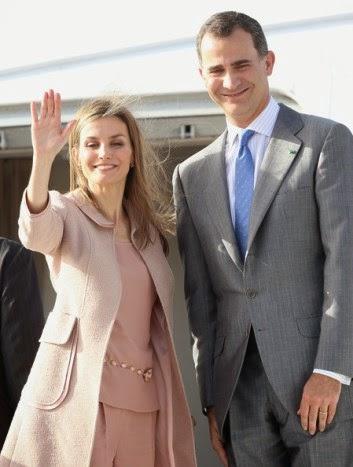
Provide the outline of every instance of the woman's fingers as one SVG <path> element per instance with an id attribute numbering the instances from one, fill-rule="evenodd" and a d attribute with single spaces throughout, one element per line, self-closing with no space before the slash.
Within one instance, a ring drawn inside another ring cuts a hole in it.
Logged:
<path id="1" fill-rule="evenodd" d="M 47 116 L 48 108 L 48 94 L 46 91 L 43 96 L 43 98 L 41 104 L 40 118 L 43 119 Z"/>
<path id="2" fill-rule="evenodd" d="M 35 102 L 31 102 L 30 104 L 30 108 L 31 114 L 32 123 L 37 123 L 38 121 L 38 116 L 36 104 Z"/>
<path id="3" fill-rule="evenodd" d="M 53 113 L 55 118 L 57 118 L 61 119 L 61 97 L 60 93 L 55 93 L 54 96 L 54 111 Z"/>
<path id="4" fill-rule="evenodd" d="M 48 92 L 47 107 L 47 115 L 48 117 L 52 117 L 54 114 L 54 110 L 55 106 L 54 101 L 54 92 L 51 88 Z"/>
<path id="5" fill-rule="evenodd" d="M 42 99 L 40 113 L 40 120 L 50 117 L 61 118 L 61 101 L 60 94 L 55 92 L 51 89 L 45 92 Z M 36 120 L 38 122 L 38 114 Z M 33 113 L 32 116 L 33 119 Z"/>
<path id="6" fill-rule="evenodd" d="M 39 157 L 48 158 L 53 160 L 60 151 L 67 141 L 70 133 L 76 121 L 74 121 L 63 127 L 61 121 L 61 99 L 59 93 L 55 93 L 52 88 L 44 93 L 39 114 L 35 103 L 31 103 L 32 129 L 31 128 L 32 142 L 34 153 Z"/>

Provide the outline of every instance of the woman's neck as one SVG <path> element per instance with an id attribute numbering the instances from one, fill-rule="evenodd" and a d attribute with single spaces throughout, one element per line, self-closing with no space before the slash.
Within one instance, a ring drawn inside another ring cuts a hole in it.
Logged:
<path id="1" fill-rule="evenodd" d="M 90 188 L 100 209 L 106 218 L 113 222 L 116 226 L 116 232 L 119 239 L 125 240 L 130 239 L 130 223 L 127 214 L 124 209 L 123 204 L 123 198 L 125 186 L 114 186 L 108 187 L 102 187 L 96 186 Z"/>
<path id="2" fill-rule="evenodd" d="M 115 223 L 117 222 L 119 218 L 122 211 L 122 204 L 125 186 L 104 186 L 102 187 L 97 185 L 90 188 L 100 209 L 107 218 L 108 219 Z"/>

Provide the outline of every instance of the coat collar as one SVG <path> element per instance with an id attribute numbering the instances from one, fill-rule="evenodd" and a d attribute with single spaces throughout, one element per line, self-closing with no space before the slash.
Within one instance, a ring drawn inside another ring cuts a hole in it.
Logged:
<path id="1" fill-rule="evenodd" d="M 164 255 L 161 245 L 157 237 L 157 231 L 151 226 L 151 233 L 152 243 L 143 249 L 139 249 L 136 242 L 136 232 L 138 229 L 138 225 L 130 207 L 126 206 L 131 227 L 131 241 L 133 244 L 139 251 L 151 275 L 153 281 L 164 312 L 168 315 L 171 306 L 169 296 L 169 292 L 165 285 L 165 278 L 160 274 L 161 270 L 161 255 Z M 75 190 L 67 195 L 85 215 L 98 225 L 104 228 L 114 229 L 115 224 L 104 216 L 96 207 L 77 190 Z"/>
<path id="2" fill-rule="evenodd" d="M 207 149 L 207 153 L 204 158 L 206 170 L 205 184 L 202 196 L 205 196 L 205 203 L 209 213 L 209 218 L 213 220 L 217 229 L 219 232 L 224 246 L 233 261 L 240 271 L 243 267 L 241 257 L 237 244 L 232 223 L 227 185 L 225 161 L 225 149 L 227 133 L 226 130 L 222 135 L 213 142 Z"/>
<path id="3" fill-rule="evenodd" d="M 303 122 L 299 113 L 281 104 L 278 116 L 270 141 L 260 168 L 254 194 L 253 202 L 250 219 L 248 246 L 249 250 L 259 228 L 269 208 L 287 173 L 301 148 L 302 142 L 296 135 L 303 127 Z"/>
<path id="4" fill-rule="evenodd" d="M 115 223 L 107 218 L 77 189 L 71 192 L 67 195 L 85 215 L 98 225 L 105 228 L 115 228 Z M 136 232 L 138 228 L 138 225 L 132 212 L 132 211 L 127 204 L 127 209 L 130 222 L 131 230 L 131 240 L 135 245 L 134 237 Z"/>
<path id="5" fill-rule="evenodd" d="M 302 141 L 295 136 L 303 128 L 303 122 L 299 114 L 291 109 L 281 104 L 279 112 L 267 150 L 260 168 L 255 189 L 249 229 L 249 249 L 253 242 L 257 232 L 283 180 L 301 147 Z M 243 271 L 243 264 L 235 236 L 231 218 L 227 186 L 225 162 L 224 158 L 227 133 L 226 131 L 207 148 L 207 152 L 204 157 L 207 174 L 204 192 L 206 204 L 211 219 L 213 219 L 220 233 L 223 244 L 229 255 L 239 270 Z"/>

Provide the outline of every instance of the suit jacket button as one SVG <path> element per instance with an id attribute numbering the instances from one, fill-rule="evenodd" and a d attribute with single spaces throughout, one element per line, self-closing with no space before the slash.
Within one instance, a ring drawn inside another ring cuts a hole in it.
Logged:
<path id="1" fill-rule="evenodd" d="M 253 299 L 257 296 L 257 292 L 253 289 L 246 289 L 246 296 L 251 299 Z"/>

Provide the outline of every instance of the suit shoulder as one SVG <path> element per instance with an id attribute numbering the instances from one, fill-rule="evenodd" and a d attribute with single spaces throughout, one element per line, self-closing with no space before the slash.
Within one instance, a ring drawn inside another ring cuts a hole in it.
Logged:
<path id="1" fill-rule="evenodd" d="M 281 115 L 284 121 L 287 122 L 288 126 L 293 127 L 293 121 L 294 123 L 294 128 L 299 137 L 302 137 L 304 141 L 308 141 L 310 144 L 313 140 L 317 142 L 321 140 L 324 141 L 328 135 L 337 133 L 338 136 L 345 135 L 351 136 L 351 132 L 348 127 L 341 123 L 331 119 L 311 114 L 299 112 L 280 103 L 281 111 Z"/>
<path id="2" fill-rule="evenodd" d="M 20 243 L 11 239 L 0 237 L 0 254 L 1 256 L 8 255 L 12 257 L 22 252 L 26 254 L 29 253 L 27 249 Z"/>
<path id="3" fill-rule="evenodd" d="M 341 125 L 340 123 L 328 118 L 323 117 L 315 115 L 303 113 L 300 113 L 301 117 L 305 125 L 316 126 L 314 127 L 320 128 L 324 130 L 329 130 L 333 127 L 337 125 Z"/>
<path id="4" fill-rule="evenodd" d="M 329 118 L 319 116 L 305 113 L 299 113 L 304 125 L 304 128 L 309 129 L 316 132 L 322 132 L 324 136 L 330 133 L 333 129 L 337 129 L 339 131 L 347 132 L 351 133 L 350 129 L 344 124 Z"/>
<path id="5" fill-rule="evenodd" d="M 6 268 L 7 270 L 15 261 L 16 263 L 20 260 L 26 262 L 31 260 L 31 252 L 25 248 L 22 244 L 16 241 L 6 238 L 0 237 L 0 268 L 2 269 Z"/>
<path id="6" fill-rule="evenodd" d="M 208 156 L 212 154 L 221 152 L 224 148 L 226 132 L 225 130 L 223 133 L 208 145 L 196 153 L 189 157 L 179 164 L 179 170 L 180 176 L 187 172 L 192 171 L 195 169 L 197 170 L 203 163 L 206 156 Z"/>

